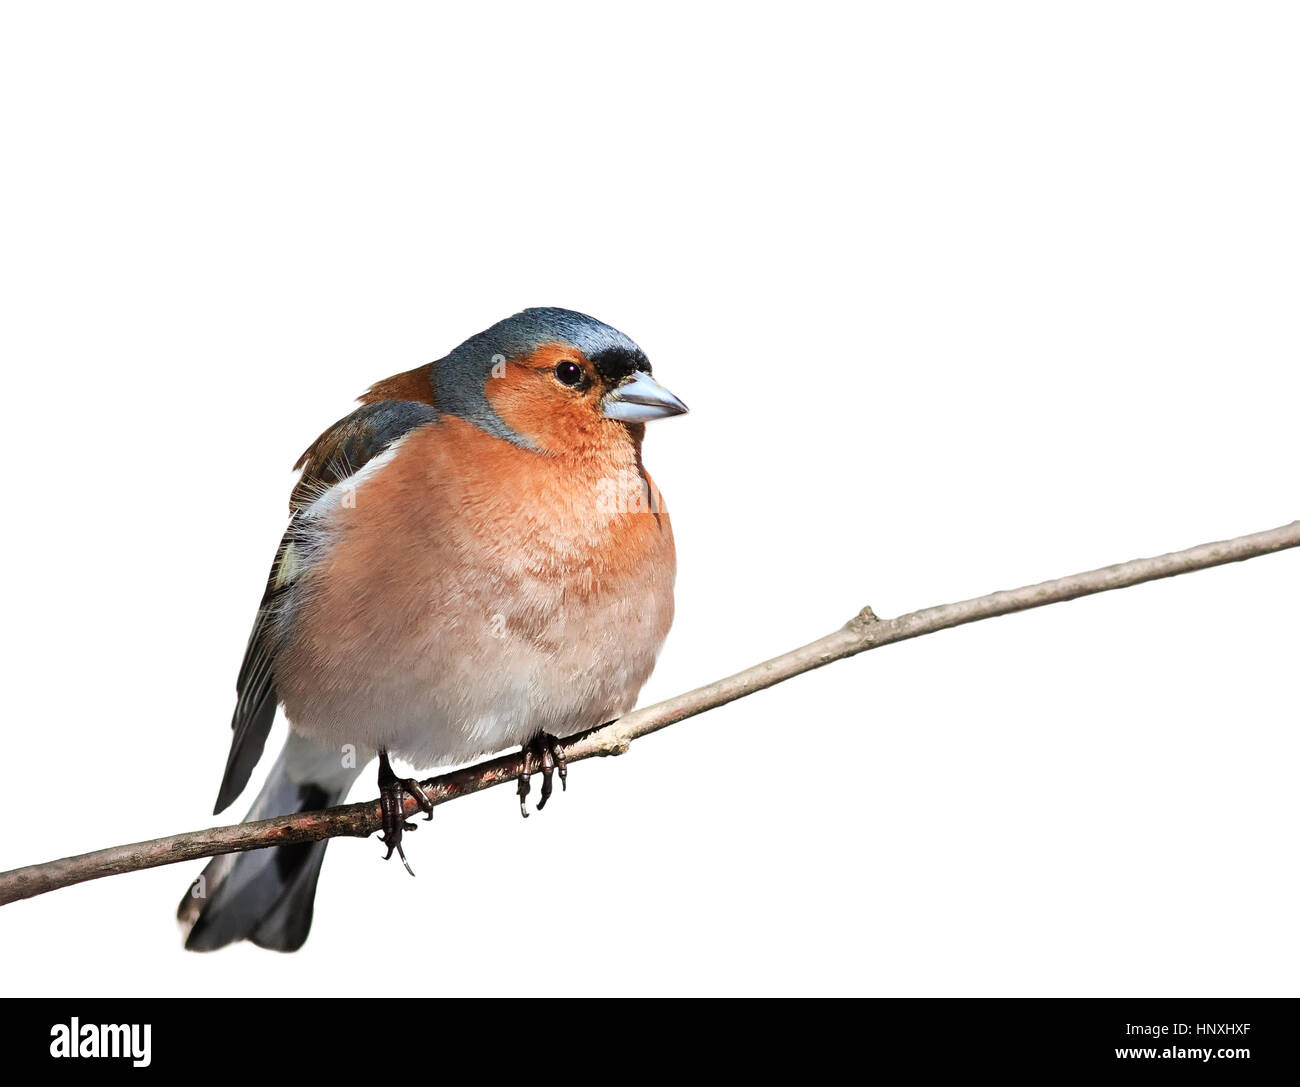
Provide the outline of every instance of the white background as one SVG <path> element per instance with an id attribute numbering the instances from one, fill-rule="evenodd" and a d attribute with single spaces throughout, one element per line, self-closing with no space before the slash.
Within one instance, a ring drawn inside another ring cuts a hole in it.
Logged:
<path id="1" fill-rule="evenodd" d="M 292 461 L 372 381 L 437 357 L 489 323 L 531 304 L 590 312 L 636 338 L 693 414 L 651 426 L 645 453 L 673 511 L 680 561 L 677 622 L 643 702 L 672 695 L 829 632 L 869 602 L 882 617 L 1296 519 L 1300 30 L 1293 6 L 1268 4 L 474 5 L 226 4 L 7 5 L 0 30 L 5 570 L 0 868 L 213 824 L 238 663 L 283 521 Z M 433 994 L 1295 994 L 1300 973 L 1296 673 L 1300 554 L 1293 552 L 943 633 L 833 666 L 640 741 L 626 757 L 576 765 L 568 793 L 525 824 L 505 788 L 449 805 L 410 842 L 414 881 L 372 841 L 331 845 L 308 947 L 287 957 L 243 945 L 209 956 L 183 954 L 172 912 L 197 863 L 95 882 L 0 909 L 0 991 L 9 994 L 383 994 L 421 978 Z"/>

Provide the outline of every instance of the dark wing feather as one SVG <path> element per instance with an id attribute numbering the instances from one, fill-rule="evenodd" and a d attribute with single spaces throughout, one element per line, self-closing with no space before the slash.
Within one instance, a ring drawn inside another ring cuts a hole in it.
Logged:
<path id="1" fill-rule="evenodd" d="M 290 500 L 291 520 L 276 556 L 249 640 L 237 682 L 237 703 L 232 719 L 233 739 L 214 814 L 222 811 L 242 792 L 263 752 L 277 706 L 274 671 L 277 642 L 275 617 L 293 583 L 294 569 L 303 555 L 305 511 L 314 499 L 353 474 L 411 430 L 438 421 L 439 411 L 427 404 L 405 401 L 381 401 L 362 406 L 319 436 L 294 466 L 303 470 Z"/>

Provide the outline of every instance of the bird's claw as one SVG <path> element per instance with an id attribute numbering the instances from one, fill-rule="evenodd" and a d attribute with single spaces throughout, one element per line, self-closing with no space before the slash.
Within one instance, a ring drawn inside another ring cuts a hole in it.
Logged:
<path id="1" fill-rule="evenodd" d="M 530 790 L 530 777 L 540 769 L 543 778 L 537 810 L 542 810 L 553 792 L 553 775 L 558 771 L 562 791 L 567 791 L 567 764 L 562 743 L 555 736 L 543 732 L 522 747 L 524 767 L 518 778 L 517 794 L 519 798 L 521 815 L 526 819 L 529 814 L 525 803 Z"/>
<path id="2" fill-rule="evenodd" d="M 403 811 L 404 796 L 409 795 L 416 799 L 421 809 L 426 813 L 426 821 L 433 819 L 434 804 L 419 782 L 412 778 L 400 779 L 393 773 L 385 751 L 380 754 L 379 782 L 383 832 L 378 840 L 389 848 L 384 859 L 390 859 L 395 850 L 409 874 L 415 875 L 405 856 L 401 843 L 404 831 L 414 832 L 417 828 L 416 824 L 405 819 Z"/>

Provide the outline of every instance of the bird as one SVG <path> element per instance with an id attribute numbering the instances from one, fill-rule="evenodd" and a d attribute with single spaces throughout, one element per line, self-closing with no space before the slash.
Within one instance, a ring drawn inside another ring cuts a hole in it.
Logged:
<path id="1" fill-rule="evenodd" d="M 654 378 L 647 354 L 623 332 L 574 310 L 542 306 L 524 310 L 467 339 L 443 358 L 371 384 L 356 409 L 320 434 L 296 463 L 288 526 L 276 553 L 237 680 L 232 742 L 213 813 L 223 812 L 246 789 L 279 708 L 289 724 L 288 737 L 244 821 L 328 807 L 341 802 L 366 764 L 377 758 L 383 844 L 405 864 L 403 802 L 409 794 L 431 819 L 433 804 L 416 779 L 397 776 L 392 758 L 423 768 L 453 765 L 518 746 L 525 754 L 516 794 L 525 817 L 531 775 L 541 772 L 540 810 L 551 795 L 554 775 L 568 788 L 561 740 L 619 717 L 633 707 L 673 622 L 676 557 L 670 517 L 641 457 L 646 422 L 686 413 L 686 405 Z M 178 911 L 187 950 L 212 951 L 244 939 L 272 951 L 297 951 L 307 939 L 326 842 L 319 840 L 214 857 L 183 897 Z"/>

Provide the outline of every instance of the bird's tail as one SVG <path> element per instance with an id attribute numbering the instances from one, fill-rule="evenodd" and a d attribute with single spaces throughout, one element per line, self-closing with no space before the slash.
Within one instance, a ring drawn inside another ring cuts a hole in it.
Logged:
<path id="1" fill-rule="evenodd" d="M 177 917 L 187 934 L 185 948 L 196 951 L 214 950 L 246 938 L 262 948 L 293 952 L 304 944 L 311 926 L 315 891 L 327 840 L 272 847 L 219 856 L 211 860 L 180 902 Z M 360 770 L 344 764 L 340 753 L 292 733 L 243 822 L 329 807 L 342 801 Z"/>

